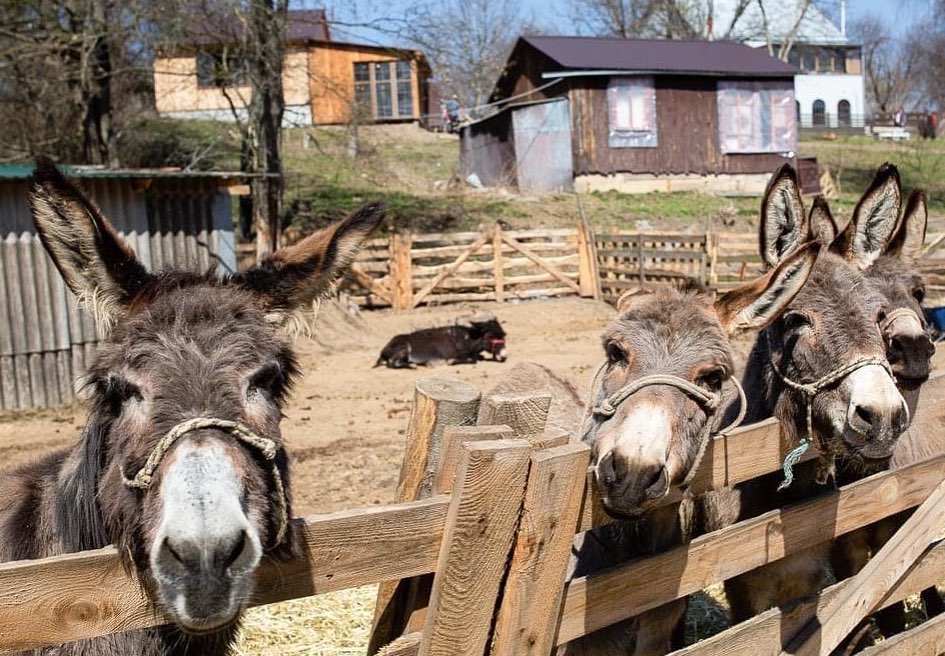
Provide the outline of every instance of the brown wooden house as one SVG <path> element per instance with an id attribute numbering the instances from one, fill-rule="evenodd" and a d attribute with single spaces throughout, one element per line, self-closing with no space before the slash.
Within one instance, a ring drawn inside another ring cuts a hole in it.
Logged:
<path id="1" fill-rule="evenodd" d="M 354 110 L 361 121 L 392 122 L 419 121 L 430 112 L 427 86 L 431 73 L 426 57 L 420 51 L 334 41 L 323 10 L 291 10 L 286 30 L 287 51 L 284 64 L 283 83 L 286 106 L 284 123 L 288 126 L 344 124 L 350 121 Z M 238 27 L 226 21 L 209 21 L 194 27 L 187 43 L 177 44 L 158 53 L 154 66 L 156 108 L 160 115 L 177 118 L 195 118 L 232 121 L 235 113 L 245 114 L 251 91 L 235 44 L 239 42 Z"/>
<path id="2" fill-rule="evenodd" d="M 527 191 L 613 189 L 639 191 L 692 189 L 754 193 L 763 189 L 771 173 L 787 159 L 795 159 L 797 127 L 793 87 L 794 68 L 760 50 L 728 42 L 648 40 L 582 37 L 523 37 L 519 39 L 490 100 L 509 101 L 499 113 L 465 127 L 462 133 L 462 161 L 466 177 L 475 174 L 484 185 L 511 185 Z"/>

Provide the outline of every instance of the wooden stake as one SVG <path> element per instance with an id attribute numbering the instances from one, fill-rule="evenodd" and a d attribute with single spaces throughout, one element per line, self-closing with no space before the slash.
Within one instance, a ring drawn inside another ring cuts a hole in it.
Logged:
<path id="1" fill-rule="evenodd" d="M 496 224 L 494 228 L 493 237 L 494 275 L 495 295 L 496 302 L 504 302 L 505 298 L 504 287 L 504 260 L 502 252 L 503 248 L 502 233 L 501 225 Z"/>

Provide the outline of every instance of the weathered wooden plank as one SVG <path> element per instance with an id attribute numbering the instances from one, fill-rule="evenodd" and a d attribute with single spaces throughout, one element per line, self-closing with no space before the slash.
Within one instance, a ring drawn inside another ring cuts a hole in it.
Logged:
<path id="1" fill-rule="evenodd" d="M 29 351 L 26 325 L 23 319 L 24 313 L 23 291 L 20 283 L 19 266 L 18 241 L 15 235 L 11 233 L 4 240 L 2 246 L 3 251 L 4 277 L 7 282 L 7 297 L 10 326 L 10 340 L 12 344 L 11 355 L 20 355 Z"/>
<path id="2" fill-rule="evenodd" d="M 673 652 L 671 656 L 778 656 L 782 648 L 793 635 L 851 583 L 851 578 L 826 588 L 816 599 L 802 602 L 784 611 L 778 608 L 771 609 L 722 632 L 683 649 Z M 940 582 L 945 564 L 945 543 L 940 543 L 930 549 L 909 574 L 898 582 L 882 602 L 883 607 L 899 602 L 909 596 Z M 936 651 L 923 652 L 916 653 L 940 653 Z"/>
<path id="3" fill-rule="evenodd" d="M 491 395 L 483 399 L 479 407 L 477 425 L 503 425 L 508 426 L 519 436 L 538 435 L 543 434 L 551 402 L 551 395 L 547 393 L 506 393 Z"/>
<path id="4" fill-rule="evenodd" d="M 411 241 L 413 236 L 409 233 L 392 233 L 390 243 L 390 274 L 392 282 L 392 305 L 395 310 L 404 310 L 414 307 L 413 300 L 412 280 L 413 274 L 412 270 Z"/>
<path id="5" fill-rule="evenodd" d="M 649 259 L 656 259 L 660 258 L 677 261 L 684 263 L 699 263 L 703 254 L 702 250 L 669 250 L 650 248 L 644 248 L 642 251 L 643 257 Z M 640 256 L 640 251 L 636 248 L 598 248 L 598 255 L 602 257 L 611 257 L 628 258 L 635 261 Z"/>
<path id="6" fill-rule="evenodd" d="M 945 653 L 945 615 L 939 615 L 910 630 L 887 639 L 883 642 L 859 652 L 860 656 L 913 656 L 939 654 Z"/>
<path id="7" fill-rule="evenodd" d="M 30 379 L 29 355 L 15 355 L 13 358 L 17 397 L 17 409 L 23 409 L 33 407 Z"/>
<path id="8" fill-rule="evenodd" d="M 420 644 L 422 637 L 422 633 L 418 631 L 403 636 L 391 643 L 381 648 L 374 656 L 416 656 L 419 652 Z"/>
<path id="9" fill-rule="evenodd" d="M 483 425 L 481 426 L 447 426 L 443 433 L 439 458 L 434 485 L 435 492 L 439 494 L 449 494 L 453 489 L 453 485 L 464 451 L 464 443 L 468 442 L 491 441 L 514 438 L 515 432 L 508 426 Z"/>
<path id="10" fill-rule="evenodd" d="M 940 481 L 945 454 L 921 463 L 872 476 L 810 501 L 759 516 L 696 539 L 689 544 L 620 568 L 573 580 L 566 591 L 558 642 L 563 643 L 702 589 L 715 582 L 735 576 L 919 504 Z"/>
<path id="11" fill-rule="evenodd" d="M 411 503 L 351 510 L 293 521 L 302 533 L 304 558 L 287 563 L 264 562 L 258 574 L 253 604 L 263 604 L 434 571 L 450 502 L 448 497 L 439 496 Z M 124 571 L 114 547 L 34 561 L 20 561 L 0 564 L 0 650 L 22 650 L 155 625 L 166 621 L 152 609 L 135 578 Z"/>
<path id="12" fill-rule="evenodd" d="M 493 236 L 493 250 L 494 254 L 493 265 L 493 269 L 495 296 L 496 302 L 504 302 L 505 298 L 504 289 L 505 284 L 504 279 L 504 262 L 502 250 L 502 228 L 498 224 L 494 227 Z"/>
<path id="13" fill-rule="evenodd" d="M 575 529 L 582 502 L 582 483 L 590 457 L 590 449 L 586 444 L 575 443 L 533 453 L 531 461 L 523 508 L 523 514 L 499 609 L 491 652 L 492 656 L 547 656 L 553 648 L 564 585 Z"/>
<path id="14" fill-rule="evenodd" d="M 420 656 L 482 656 L 489 640 L 497 596 L 518 523 L 525 488 L 531 445 L 523 439 L 468 443 L 457 477 L 456 490 L 452 496 L 419 652 Z"/>
<path id="15" fill-rule="evenodd" d="M 447 266 L 429 283 L 413 297 L 411 306 L 416 307 L 422 302 L 424 298 L 432 292 L 442 280 L 454 273 L 468 258 L 482 247 L 490 238 L 490 232 L 486 231 L 470 247 L 453 262 Z"/>
<path id="16" fill-rule="evenodd" d="M 799 656 L 826 656 L 867 616 L 876 608 L 882 599 L 927 548 L 931 540 L 939 535 L 945 522 L 945 482 L 941 482 L 937 487 L 891 538 L 852 579 L 851 584 L 802 629 L 788 645 L 781 655 L 795 654 Z"/>
<path id="17" fill-rule="evenodd" d="M 502 238 L 504 242 L 530 259 L 540 267 L 552 275 L 565 285 L 572 288 L 576 293 L 580 295 L 581 291 L 578 285 L 558 269 L 545 261 L 538 255 L 529 248 L 523 244 L 514 240 L 507 235 L 503 235 Z"/>
<path id="18" fill-rule="evenodd" d="M 4 410 L 11 410 L 18 408 L 17 399 L 16 381 L 13 356 L 4 355 L 0 355 L 0 407 Z"/>
<path id="19" fill-rule="evenodd" d="M 427 497 L 432 493 L 440 456 L 443 433 L 448 426 L 469 426 L 475 423 L 481 396 L 477 389 L 461 381 L 443 377 L 427 377 L 417 382 L 412 412 L 408 426 L 404 456 L 395 501 L 402 502 Z M 379 585 L 369 651 L 373 652 L 400 636 L 410 625 L 412 615 L 426 604 L 432 580 L 427 576 L 417 580 L 387 580 Z"/>

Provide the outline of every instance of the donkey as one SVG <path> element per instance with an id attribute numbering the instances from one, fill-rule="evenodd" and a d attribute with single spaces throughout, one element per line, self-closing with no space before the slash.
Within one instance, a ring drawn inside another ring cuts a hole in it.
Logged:
<path id="1" fill-rule="evenodd" d="M 868 204 L 870 196 L 881 195 L 887 202 L 877 204 L 878 210 L 893 214 L 898 221 L 898 227 L 888 237 L 878 258 L 867 267 L 865 276 L 884 298 L 881 327 L 887 355 L 897 386 L 908 404 L 911 416 L 916 417 L 920 387 L 929 377 L 934 350 L 920 304 L 924 298 L 925 286 L 914 262 L 924 242 L 927 223 L 927 212 L 924 192 L 914 189 L 899 220 L 901 186 L 897 170 L 887 163 L 880 168 L 859 204 Z M 903 513 L 837 538 L 831 548 L 830 561 L 837 578 L 847 578 L 863 568 L 871 555 L 885 544 L 910 513 Z M 945 446 L 933 433 L 910 428 L 899 439 L 888 466 L 894 468 L 911 464 L 941 451 Z M 878 630 L 885 636 L 905 629 L 905 609 L 901 602 L 875 614 Z M 838 469 L 838 481 L 844 484 L 863 478 L 878 469 L 860 467 Z M 940 596 L 933 587 L 922 593 L 928 615 L 940 614 L 945 609 Z M 883 194 L 882 190 L 888 187 L 890 192 Z"/>
<path id="2" fill-rule="evenodd" d="M 681 504 L 667 504 L 665 499 L 672 488 L 686 489 L 713 434 L 723 431 L 723 383 L 733 379 L 734 364 L 729 336 L 744 330 L 761 328 L 774 320 L 801 289 L 814 267 L 820 244 L 812 243 L 801 248 L 761 278 L 715 299 L 709 291 L 696 283 L 650 292 L 638 290 L 625 293 L 617 303 L 618 316 L 602 335 L 605 360 L 594 382 L 580 438 L 592 448 L 592 467 L 605 510 L 618 521 L 585 534 L 575 544 L 569 575 L 581 576 L 689 541 L 695 528 L 692 499 L 686 497 Z M 643 656 L 667 653 L 681 644 L 681 630 L 686 601 L 682 599 L 564 645 L 558 655 Z"/>
<path id="3" fill-rule="evenodd" d="M 880 329 L 886 301 L 862 271 L 877 259 L 898 218 L 884 210 L 896 192 L 886 183 L 860 202 L 849 225 L 820 257 L 808 282 L 781 317 L 762 331 L 749 356 L 743 383 L 748 396 L 748 421 L 757 421 L 772 415 L 780 419 L 791 461 L 812 445 L 819 458 L 800 467 L 794 483 L 776 484 L 780 474 L 763 477 L 705 498 L 706 530 L 713 530 L 737 517 L 743 520 L 823 490 L 839 469 L 885 467 L 909 419 L 909 410 L 894 381 Z M 772 606 L 816 592 L 821 587 L 828 560 L 828 543 L 786 558 L 730 580 L 725 585 L 733 622 L 741 621 Z M 767 266 L 775 266 L 809 237 L 824 231 L 824 223 L 814 214 L 809 221 L 804 213 L 795 171 L 787 164 L 774 175 L 764 195 L 759 235 L 762 259 Z"/>
<path id="4" fill-rule="evenodd" d="M 76 445 L 5 475 L 0 482 L 0 561 L 40 558 L 115 544 L 127 570 L 136 570 L 146 594 L 171 624 L 82 641 L 30 653 L 69 656 L 218 656 L 229 653 L 242 613 L 253 594 L 253 576 L 262 559 L 286 560 L 299 551 L 292 527 L 288 460 L 279 429 L 283 404 L 299 368 L 290 343 L 276 332 L 291 310 L 308 304 L 328 290 L 354 257 L 361 242 L 384 217 L 383 205 L 370 205 L 289 248 L 279 250 L 248 272 L 220 280 L 209 273 L 147 272 L 98 208 L 56 170 L 51 161 L 40 161 L 30 183 L 30 208 L 43 244 L 71 290 L 111 332 L 80 383 L 91 404 L 88 422 Z"/>

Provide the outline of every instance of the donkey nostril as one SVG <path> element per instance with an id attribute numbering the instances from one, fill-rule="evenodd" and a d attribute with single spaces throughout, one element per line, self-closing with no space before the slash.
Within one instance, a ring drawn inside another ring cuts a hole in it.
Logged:
<path id="1" fill-rule="evenodd" d="M 232 546 L 225 554 L 222 563 L 223 568 L 226 569 L 230 568 L 239 558 L 243 553 L 246 548 L 247 542 L 247 536 L 245 530 L 239 532 L 239 534 Z"/>
<path id="2" fill-rule="evenodd" d="M 613 452 L 609 452 L 598 462 L 597 473 L 598 479 L 601 485 L 608 487 L 614 484 L 615 480 L 614 457 Z"/>
<path id="3" fill-rule="evenodd" d="M 667 468 L 664 465 L 655 471 L 653 476 L 645 489 L 645 494 L 650 498 L 658 498 L 663 496 L 668 489 L 669 485 Z"/>
<path id="4" fill-rule="evenodd" d="M 857 419 L 868 427 L 872 427 L 874 420 L 874 416 L 871 410 L 867 406 L 858 405 L 855 409 L 855 415 Z"/>

